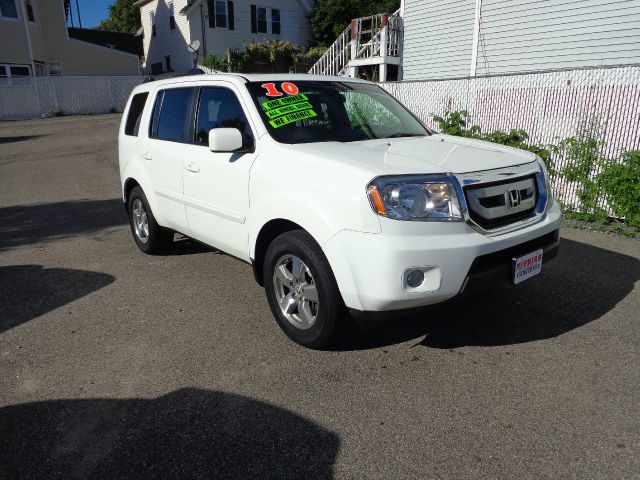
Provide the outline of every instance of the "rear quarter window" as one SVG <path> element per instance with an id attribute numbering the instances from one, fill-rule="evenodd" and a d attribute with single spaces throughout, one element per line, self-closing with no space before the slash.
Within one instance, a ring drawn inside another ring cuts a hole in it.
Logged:
<path id="1" fill-rule="evenodd" d="M 125 125 L 125 134 L 131 136 L 138 136 L 138 135 L 142 113 L 148 97 L 148 92 L 144 92 L 135 95 L 132 99 Z"/>

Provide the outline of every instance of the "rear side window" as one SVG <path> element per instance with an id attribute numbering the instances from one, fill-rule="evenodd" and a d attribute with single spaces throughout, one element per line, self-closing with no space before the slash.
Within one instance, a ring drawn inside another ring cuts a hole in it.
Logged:
<path id="1" fill-rule="evenodd" d="M 246 147 L 252 143 L 252 133 L 243 109 L 236 96 L 231 90 L 220 87 L 205 87 L 201 91 L 198 109 L 196 132 L 196 144 L 207 145 L 209 131 L 214 128 L 237 128 L 243 133 L 243 142 Z"/>
<path id="2" fill-rule="evenodd" d="M 187 119 L 192 96 L 193 88 L 178 88 L 159 92 L 156 98 L 152 123 L 151 128 L 151 137 L 163 140 L 181 142 L 185 139 L 185 133 L 187 126 Z"/>
<path id="3" fill-rule="evenodd" d="M 148 92 L 144 92 L 135 95 L 132 100 L 129 110 L 125 126 L 125 134 L 131 136 L 138 136 L 138 135 L 142 113 L 148 96 Z"/>

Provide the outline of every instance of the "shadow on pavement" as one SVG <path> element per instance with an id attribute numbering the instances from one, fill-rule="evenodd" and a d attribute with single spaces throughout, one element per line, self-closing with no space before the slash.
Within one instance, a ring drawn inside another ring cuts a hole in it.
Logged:
<path id="1" fill-rule="evenodd" d="M 90 234 L 110 227 L 127 224 L 128 220 L 121 199 L 112 199 L 110 200 L 87 200 L 40 204 L 24 205 L 0 208 L 0 251 L 21 246 L 48 240 L 61 239 L 83 234 Z"/>
<path id="2" fill-rule="evenodd" d="M 115 280 L 113 276 L 102 273 L 88 271 L 57 268 L 44 268 L 39 265 L 13 265 L 11 266 L 0 266 L 0 333 L 8 330 L 95 291 L 111 283 Z"/>
<path id="3" fill-rule="evenodd" d="M 563 238 L 558 256 L 551 262 L 545 265 L 540 275 L 516 287 L 505 285 L 468 297 L 461 297 L 433 307 L 413 316 L 393 319 L 374 331 L 354 335 L 337 348 L 344 350 L 354 350 L 380 347 L 424 337 L 419 344 L 427 347 L 438 348 L 453 348 L 467 346 L 491 346 L 517 344 L 555 337 L 598 319 L 611 310 L 633 290 L 635 282 L 640 279 L 640 261 L 632 257 Z"/>
<path id="4" fill-rule="evenodd" d="M 22 136 L 8 136 L 0 137 L 0 144 L 14 143 L 15 142 L 27 141 L 45 136 L 47 135 L 24 135 Z"/>
<path id="5" fill-rule="evenodd" d="M 190 388 L 178 390 L 154 399 L 87 399 L 55 400 L 14 405 L 0 409 L 0 477 L 9 479 L 32 478 L 53 479 L 84 478 L 135 479 L 160 478 L 330 478 L 340 444 L 339 436 L 310 421 L 283 409 L 241 396 Z"/>

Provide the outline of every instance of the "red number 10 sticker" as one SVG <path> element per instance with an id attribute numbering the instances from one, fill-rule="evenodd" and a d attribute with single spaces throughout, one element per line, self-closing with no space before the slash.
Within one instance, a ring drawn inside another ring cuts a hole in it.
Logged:
<path id="1" fill-rule="evenodd" d="M 265 83 L 260 86 L 266 90 L 266 96 L 271 97 L 279 97 L 283 95 L 280 91 L 276 88 L 275 83 Z M 290 82 L 283 82 L 280 86 L 283 91 L 289 95 L 294 95 L 299 93 L 298 87 L 294 84 Z"/>

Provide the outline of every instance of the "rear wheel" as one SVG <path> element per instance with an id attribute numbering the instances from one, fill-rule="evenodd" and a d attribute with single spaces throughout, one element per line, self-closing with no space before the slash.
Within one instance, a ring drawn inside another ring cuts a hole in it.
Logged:
<path id="1" fill-rule="evenodd" d="M 158 225 L 149 206 L 147 199 L 143 191 L 140 187 L 136 186 L 130 191 L 128 202 L 128 208 L 130 224 L 133 236 L 136 243 L 140 250 L 148 254 L 157 254 L 166 252 L 170 248 L 173 238 L 173 232 Z"/>
<path id="2" fill-rule="evenodd" d="M 323 348 L 334 342 L 346 316 L 343 302 L 330 266 L 320 247 L 308 233 L 302 230 L 295 230 L 280 235 L 271 244 L 267 250 L 264 265 L 264 285 L 271 310 L 281 328 L 287 336 L 299 344 L 311 348 Z"/>

